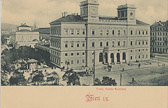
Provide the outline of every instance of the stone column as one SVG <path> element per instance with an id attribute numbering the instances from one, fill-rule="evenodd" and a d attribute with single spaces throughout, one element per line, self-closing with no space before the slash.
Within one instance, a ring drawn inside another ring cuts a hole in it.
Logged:
<path id="1" fill-rule="evenodd" d="M 108 52 L 108 62 L 110 65 L 111 61 L 110 52 Z"/>
<path id="2" fill-rule="evenodd" d="M 117 62 L 117 53 L 114 53 L 114 64 L 118 63 Z"/>
<path id="3" fill-rule="evenodd" d="M 120 56 L 120 64 L 122 64 L 122 63 L 123 59 L 122 61 L 123 55 L 121 51 Z"/>

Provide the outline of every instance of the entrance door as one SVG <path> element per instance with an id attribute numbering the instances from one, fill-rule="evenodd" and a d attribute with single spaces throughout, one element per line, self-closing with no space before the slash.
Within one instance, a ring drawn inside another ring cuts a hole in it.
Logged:
<path id="1" fill-rule="evenodd" d="M 120 53 L 117 53 L 117 63 L 120 63 Z"/>
<path id="2" fill-rule="evenodd" d="M 126 54 L 127 53 L 123 52 L 123 61 L 124 59 L 126 63 Z"/>

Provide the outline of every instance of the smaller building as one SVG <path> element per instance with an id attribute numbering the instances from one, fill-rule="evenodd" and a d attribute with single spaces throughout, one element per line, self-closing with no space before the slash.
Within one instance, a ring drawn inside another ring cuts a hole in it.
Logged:
<path id="1" fill-rule="evenodd" d="M 47 28 L 39 28 L 33 31 L 38 32 L 39 32 L 39 37 L 40 41 L 45 40 L 50 40 L 50 28 L 49 27 Z"/>
<path id="2" fill-rule="evenodd" d="M 19 47 L 20 46 L 30 46 L 34 48 L 35 44 L 37 44 L 39 40 L 39 32 L 36 32 L 32 31 L 32 30 L 31 26 L 29 26 L 25 24 L 21 24 L 21 25 L 17 27 L 17 31 L 15 35 L 15 45 Z"/>
<path id="3" fill-rule="evenodd" d="M 150 38 L 151 42 L 150 41 L 151 45 L 151 52 L 154 53 L 168 53 L 168 20 L 164 22 L 161 21 L 157 22 L 155 22 L 155 23 L 151 25 L 150 30 L 151 28 L 151 34 Z"/>

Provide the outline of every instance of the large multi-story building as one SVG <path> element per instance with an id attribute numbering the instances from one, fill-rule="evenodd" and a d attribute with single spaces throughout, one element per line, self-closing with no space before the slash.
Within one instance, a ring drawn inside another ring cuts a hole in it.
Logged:
<path id="1" fill-rule="evenodd" d="M 77 68 L 83 66 L 92 67 L 94 62 L 98 65 L 112 63 L 112 64 L 121 63 L 127 63 L 138 60 L 150 60 L 150 25 L 136 19 L 136 7 L 132 5 L 122 5 L 118 6 L 118 17 L 107 17 L 99 16 L 98 11 L 99 4 L 97 0 L 87 0 L 80 3 L 80 15 L 76 14 L 64 15 L 60 18 L 50 23 L 51 38 L 50 39 L 50 61 L 55 65 L 59 67 L 67 67 L 67 64 L 71 68 Z M 95 54 L 92 53 L 95 52 Z"/>
<path id="2" fill-rule="evenodd" d="M 14 38 L 16 46 L 29 46 L 34 47 L 35 44 L 38 43 L 39 39 L 39 32 L 33 32 L 31 28 L 32 27 L 25 24 L 20 24 L 22 25 L 17 27 L 17 31 L 15 35 L 15 40 Z"/>
<path id="3" fill-rule="evenodd" d="M 151 52 L 154 53 L 168 53 L 168 20 L 164 22 L 158 21 L 160 22 L 155 22 L 155 23 L 151 25 Z"/>

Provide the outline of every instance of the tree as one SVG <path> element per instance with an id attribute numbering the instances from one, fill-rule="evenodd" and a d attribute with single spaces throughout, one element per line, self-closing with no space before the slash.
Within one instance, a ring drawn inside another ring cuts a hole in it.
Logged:
<path id="1" fill-rule="evenodd" d="M 33 73 L 32 77 L 33 75 L 32 80 L 33 81 L 31 82 L 36 83 L 36 85 L 38 85 L 44 82 L 44 76 L 42 72 L 43 71 L 37 71 L 33 72 Z"/>
<path id="2" fill-rule="evenodd" d="M 67 84 L 68 86 L 72 84 L 73 85 L 80 85 L 80 79 L 78 74 L 71 69 L 72 70 L 68 70 L 63 76 L 63 80 L 67 80 Z"/>
<path id="3" fill-rule="evenodd" d="M 59 76 L 56 72 L 52 72 L 47 78 L 47 82 L 52 82 L 52 85 L 59 85 Z"/>
<path id="4" fill-rule="evenodd" d="M 12 85 L 20 85 L 25 86 L 27 83 L 25 78 L 23 74 L 24 73 L 15 72 L 14 71 L 13 76 L 11 76 L 9 80 L 11 86 Z"/>

